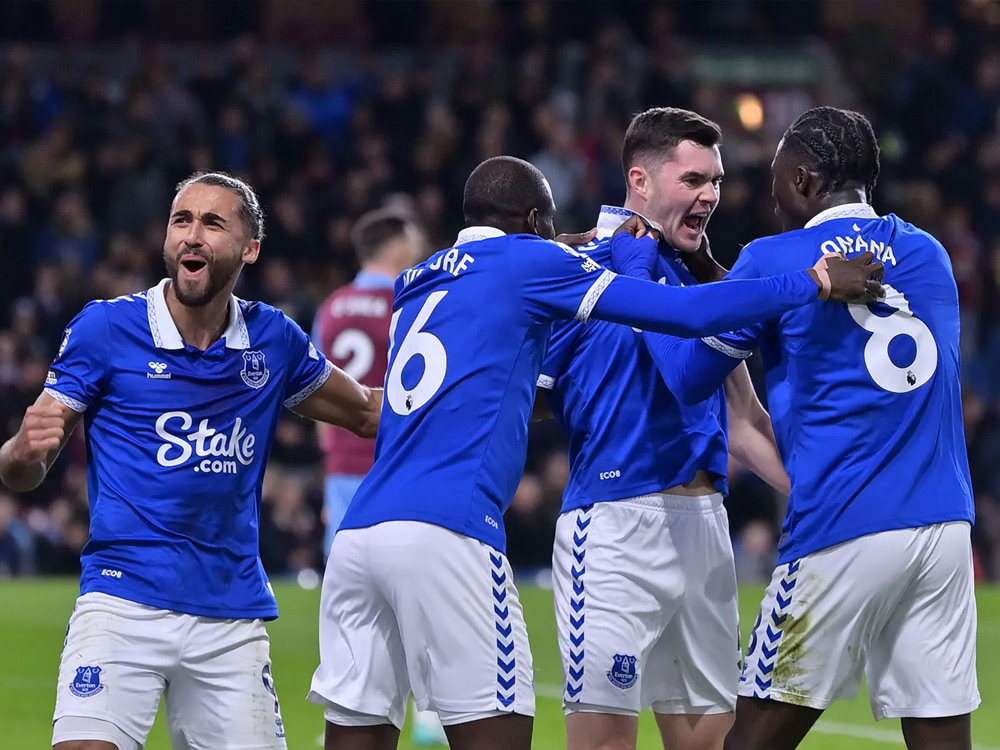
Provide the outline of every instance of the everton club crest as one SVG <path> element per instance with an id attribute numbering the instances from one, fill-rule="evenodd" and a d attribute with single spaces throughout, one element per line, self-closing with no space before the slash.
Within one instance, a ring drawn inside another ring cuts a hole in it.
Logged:
<path id="1" fill-rule="evenodd" d="M 256 389 L 262 388 L 267 382 L 269 378 L 269 371 L 266 366 L 265 355 L 260 351 L 255 350 L 251 351 L 243 351 L 243 368 L 240 373 L 243 381 L 247 386 Z"/>
<path id="2" fill-rule="evenodd" d="M 611 668 L 607 673 L 607 677 L 612 684 L 621 689 L 627 689 L 632 687 L 637 681 L 636 656 L 620 654 L 613 655 L 613 664 Z"/>
<path id="3" fill-rule="evenodd" d="M 104 689 L 104 685 L 100 682 L 100 675 L 102 671 L 102 667 L 96 666 L 85 666 L 78 667 L 76 675 L 69 687 L 72 694 L 78 697 L 85 698 L 98 694 Z"/>

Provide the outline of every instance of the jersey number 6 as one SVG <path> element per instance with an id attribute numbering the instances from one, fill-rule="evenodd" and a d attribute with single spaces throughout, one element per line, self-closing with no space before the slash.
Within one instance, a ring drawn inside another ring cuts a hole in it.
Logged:
<path id="1" fill-rule="evenodd" d="M 431 333 L 421 329 L 426 325 L 431 314 L 448 292 L 436 291 L 429 295 L 417 315 L 412 325 L 401 342 L 391 363 L 386 383 L 386 399 L 396 415 L 407 416 L 427 403 L 442 385 L 447 367 L 447 353 L 440 339 Z M 422 356 L 424 367 L 420 379 L 411 387 L 403 387 L 402 372 L 407 363 L 415 356 Z M 390 358 L 395 346 L 395 337 L 398 320 L 402 310 L 393 313 L 390 326 Z"/>
<path id="2" fill-rule="evenodd" d="M 929 328 L 924 322 L 914 316 L 904 295 L 886 284 L 884 304 L 897 309 L 889 316 L 881 316 L 874 314 L 865 303 L 849 304 L 848 309 L 856 323 L 873 334 L 868 341 L 864 351 L 865 364 L 874 382 L 884 390 L 895 393 L 907 393 L 927 383 L 936 371 L 937 363 L 937 345 Z M 901 367 L 892 362 L 889 355 L 889 344 L 897 336 L 909 336 L 915 343 L 915 357 L 910 365 Z"/>

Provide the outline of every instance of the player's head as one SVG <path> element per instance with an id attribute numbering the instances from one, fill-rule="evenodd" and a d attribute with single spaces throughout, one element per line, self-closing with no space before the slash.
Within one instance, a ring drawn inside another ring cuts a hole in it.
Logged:
<path id="1" fill-rule="evenodd" d="M 673 247 L 683 252 L 692 252 L 698 249 L 708 223 L 718 203 L 723 170 L 720 149 L 723 134 L 717 124 L 690 110 L 662 107 L 648 110 L 635 116 L 626 131 L 622 153 L 622 165 L 627 191 L 626 205 L 642 214 L 661 228 L 665 238 Z"/>
<path id="2" fill-rule="evenodd" d="M 784 231 L 801 228 L 814 216 L 830 206 L 853 202 L 870 202 L 880 169 L 880 150 L 870 122 L 861 113 L 830 107 L 818 107 L 805 112 L 787 129 L 778 146 L 772 165 L 772 193 L 775 203 L 775 210 Z"/>
<path id="3" fill-rule="evenodd" d="M 352 230 L 351 239 L 359 265 L 363 270 L 382 271 L 392 276 L 396 276 L 404 270 L 420 262 L 426 255 L 426 240 L 423 233 L 413 221 L 397 212 L 386 209 L 379 209 L 365 214 L 360 217 Z"/>
<path id="4" fill-rule="evenodd" d="M 536 167 L 525 161 L 511 156 L 497 156 L 484 161 L 475 168 L 467 180 L 464 190 L 463 210 L 466 223 L 470 225 L 495 227 L 509 234 L 528 233 L 535 234 L 545 239 L 555 238 L 554 221 L 555 207 L 550 187 L 541 172 Z"/>
<path id="5" fill-rule="evenodd" d="M 178 301 L 187 306 L 203 306 L 218 295 L 231 293 L 243 265 L 256 261 L 264 234 L 263 215 L 257 196 L 248 184 L 227 174 L 218 172 L 195 173 L 179 183 L 172 205 L 164 245 L 164 260 Z"/>

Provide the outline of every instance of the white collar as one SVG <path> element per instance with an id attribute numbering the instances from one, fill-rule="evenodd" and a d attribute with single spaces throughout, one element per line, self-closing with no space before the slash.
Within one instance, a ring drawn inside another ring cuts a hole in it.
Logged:
<path id="1" fill-rule="evenodd" d="M 648 225 L 655 226 L 650 220 L 643 215 L 629 209 L 607 205 L 602 205 L 600 211 L 597 224 L 597 239 L 603 239 L 612 236 L 615 230 L 625 221 L 633 215 L 639 215 Z"/>
<path id="2" fill-rule="evenodd" d="M 477 241 L 505 236 L 506 233 L 493 227 L 483 226 L 471 226 L 460 231 L 455 242 L 455 246 Z"/>
<path id="3" fill-rule="evenodd" d="M 157 348 L 171 350 L 183 349 L 185 345 L 167 306 L 165 299 L 165 289 L 170 280 L 165 278 L 156 286 L 147 291 L 147 315 L 151 334 Z M 229 303 L 229 322 L 223 336 L 226 340 L 226 347 L 232 349 L 247 349 L 250 345 L 249 336 L 238 298 L 231 296 Z"/>
<path id="4" fill-rule="evenodd" d="M 806 223 L 804 228 L 810 228 L 826 221 L 842 218 L 878 218 L 878 214 L 874 210 L 869 204 L 857 202 L 839 205 L 823 210 Z"/>

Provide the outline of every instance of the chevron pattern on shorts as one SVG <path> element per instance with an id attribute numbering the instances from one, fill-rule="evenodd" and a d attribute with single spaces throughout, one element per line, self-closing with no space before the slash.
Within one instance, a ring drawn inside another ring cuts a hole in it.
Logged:
<path id="1" fill-rule="evenodd" d="M 569 659 L 567 665 L 566 684 L 564 698 L 565 702 L 580 702 L 580 694 L 583 688 L 585 645 L 585 606 L 586 600 L 584 582 L 586 570 L 586 547 L 593 505 L 588 505 L 577 510 L 573 531 L 572 559 L 570 563 L 572 582 L 572 588 L 570 596 L 569 635 Z"/>
<path id="2" fill-rule="evenodd" d="M 787 618 L 797 580 L 801 560 L 796 560 L 788 564 L 786 572 L 779 581 L 775 597 L 775 604 L 767 618 L 763 618 L 759 628 L 759 653 L 753 687 L 755 697 L 763 699 L 769 697 L 778 652 L 783 633 L 782 629 Z"/>
<path id="3" fill-rule="evenodd" d="M 516 659 L 513 629 L 510 617 L 510 611 L 508 599 L 508 575 L 505 569 L 503 556 L 496 552 L 490 551 L 492 582 L 493 605 L 495 620 L 497 655 L 497 710 L 510 711 L 515 700 L 516 676 Z"/>

